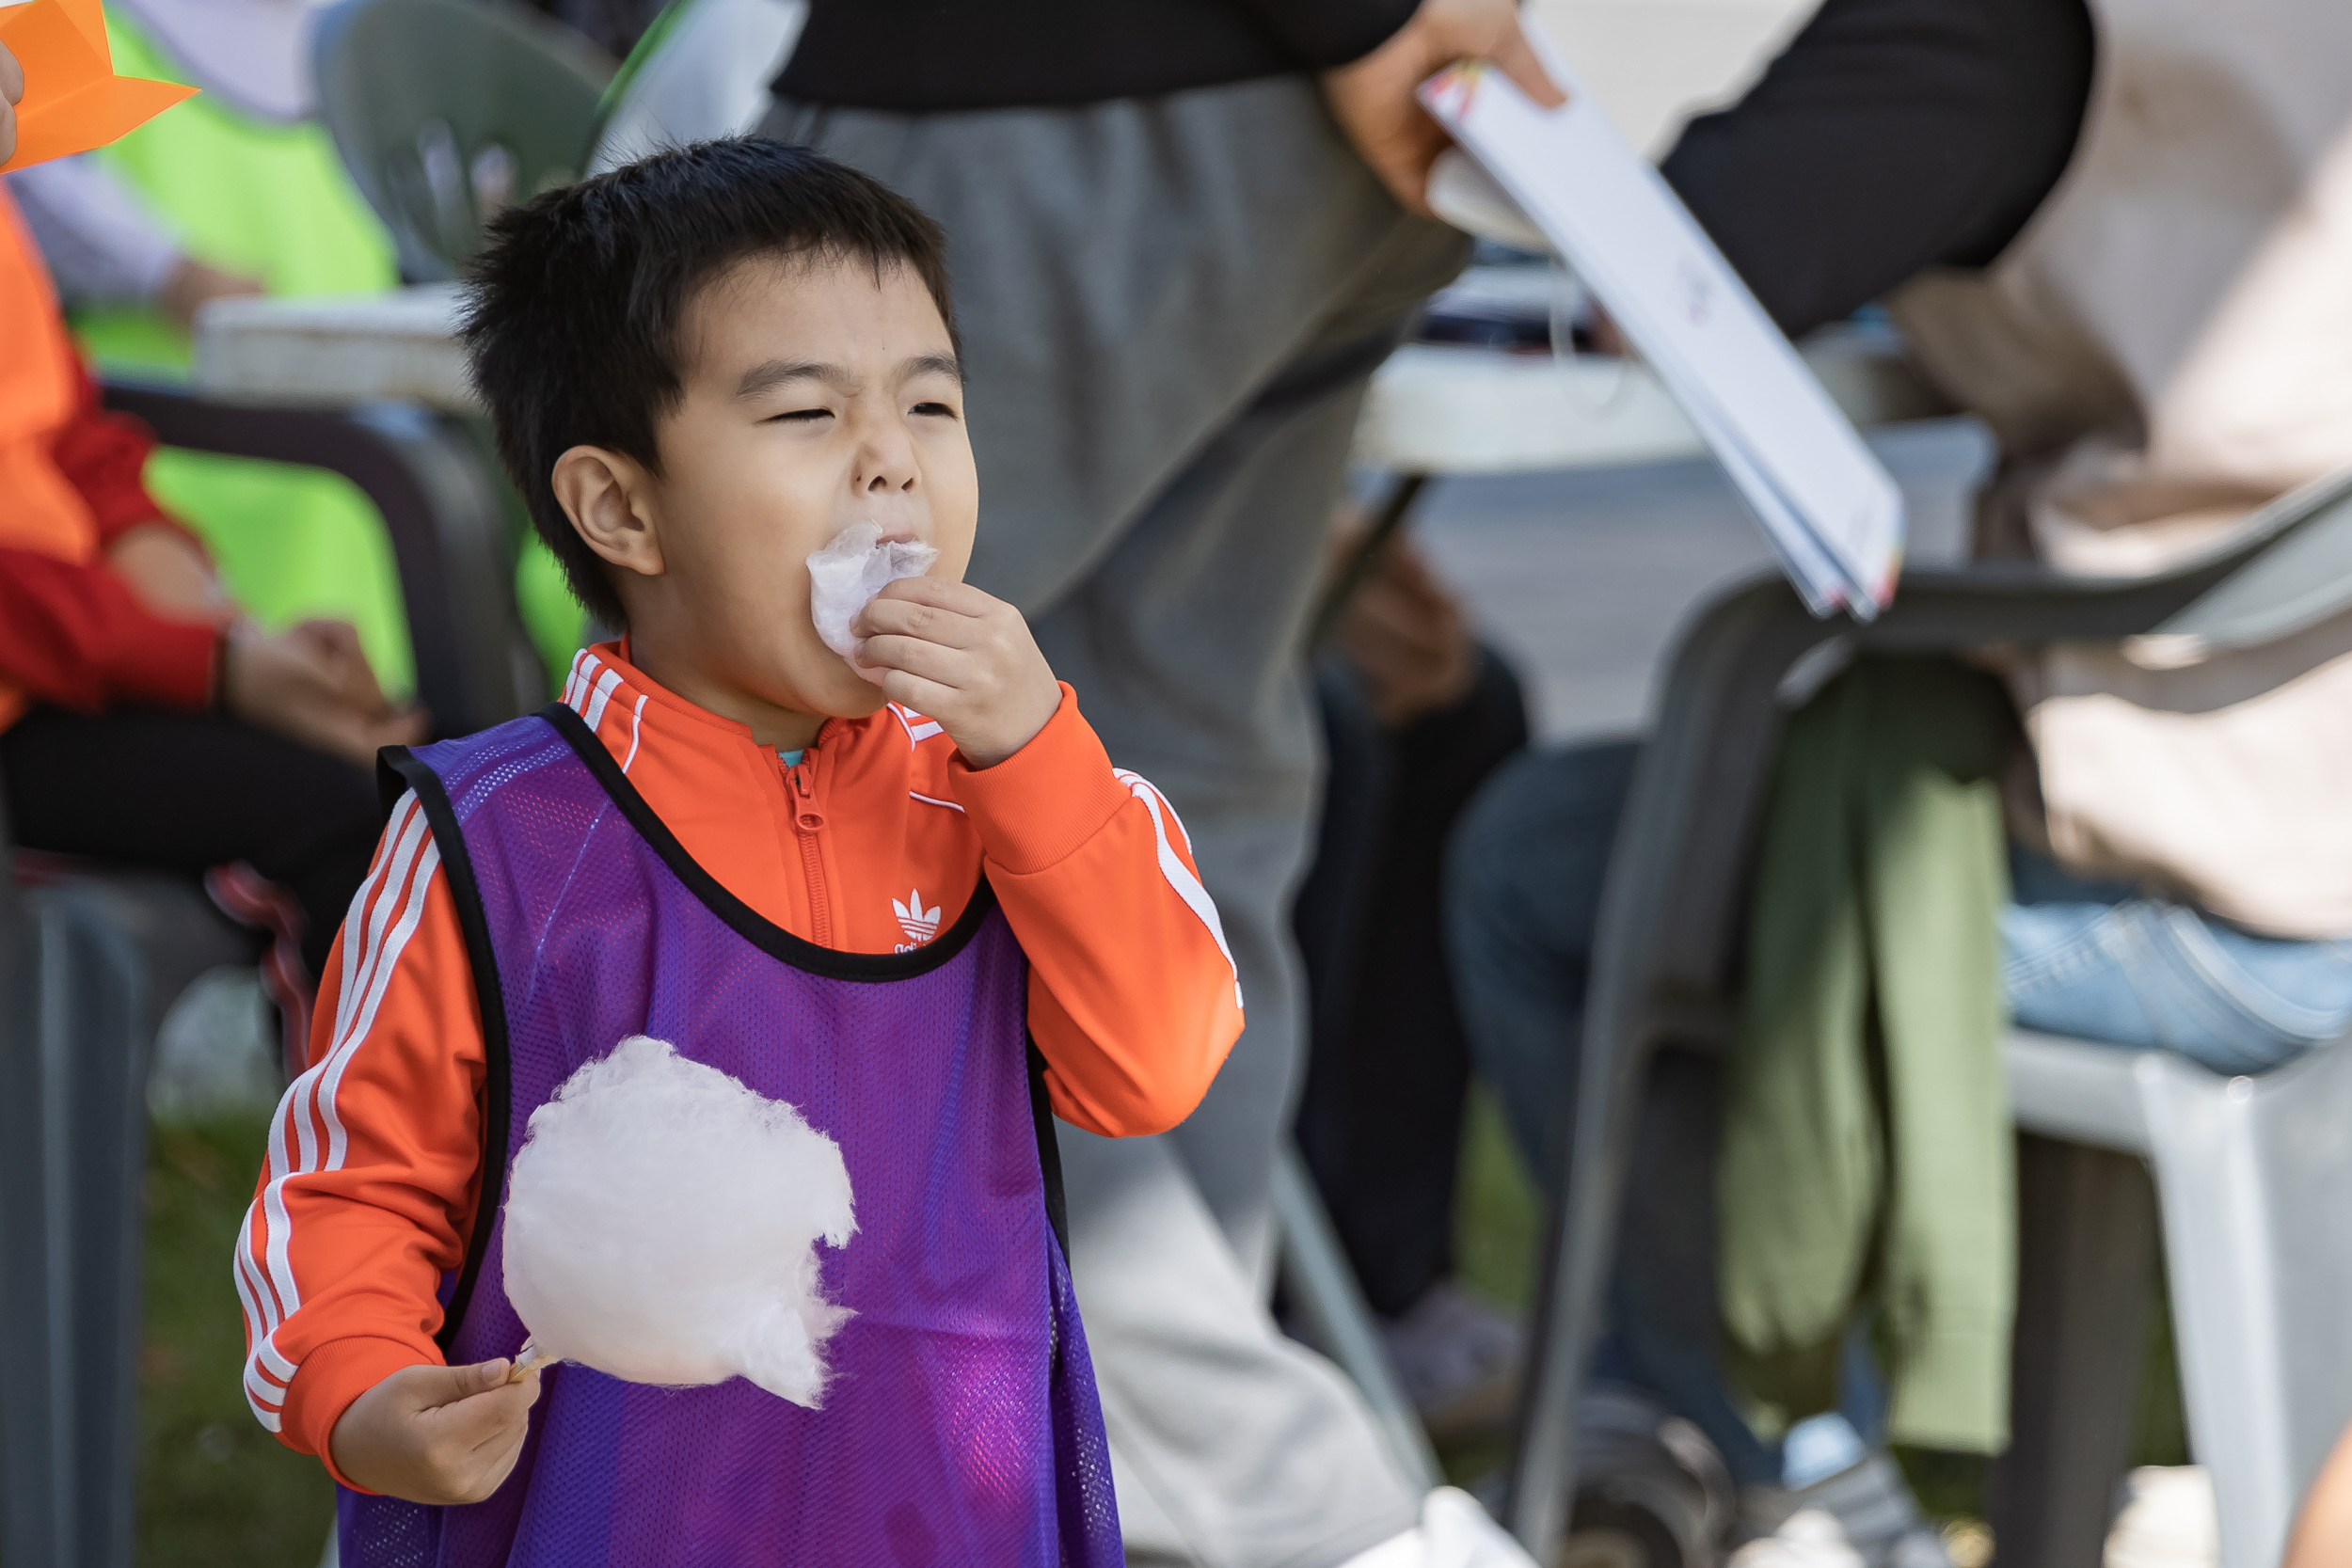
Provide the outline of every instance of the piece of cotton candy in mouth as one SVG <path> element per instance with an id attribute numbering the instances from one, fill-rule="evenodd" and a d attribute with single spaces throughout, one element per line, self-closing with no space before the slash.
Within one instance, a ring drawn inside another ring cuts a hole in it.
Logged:
<path id="1" fill-rule="evenodd" d="M 811 616 L 821 641 L 833 651 L 854 663 L 864 640 L 850 632 L 850 624 L 869 601 L 892 581 L 924 575 L 937 559 L 937 548 L 915 540 L 883 540 L 881 525 L 869 521 L 853 524 L 808 558 Z"/>
<path id="2" fill-rule="evenodd" d="M 668 1042 L 637 1035 L 577 1071 L 530 1117 L 526 1142 L 514 1162 L 504 1211 L 504 1287 L 536 1350 L 548 1358 L 574 1361 L 628 1382 L 674 1386 L 710 1385 L 739 1376 L 802 1406 L 818 1407 L 826 1383 L 825 1342 L 850 1312 L 824 1296 L 815 1243 L 843 1247 L 856 1231 L 850 1184 L 840 1148 L 788 1103 L 765 1098 L 717 1069 L 681 1057 Z"/>

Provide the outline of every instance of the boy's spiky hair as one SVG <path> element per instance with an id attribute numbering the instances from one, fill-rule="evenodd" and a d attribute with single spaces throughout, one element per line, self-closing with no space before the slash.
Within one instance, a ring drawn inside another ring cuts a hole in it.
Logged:
<path id="1" fill-rule="evenodd" d="M 882 184 L 804 148 L 753 138 L 729 138 L 666 151 L 509 209 L 492 222 L 486 245 L 469 268 L 462 330 L 473 382 L 489 411 L 501 458 L 526 499 L 534 528 L 562 564 L 573 593 L 593 615 L 616 629 L 627 621 L 604 563 L 578 536 L 551 492 L 552 468 L 561 452 L 581 443 L 612 449 L 660 473 L 656 428 L 682 397 L 686 369 L 683 319 L 697 292 L 735 263 L 760 254 L 910 267 L 928 289 L 953 338 L 955 327 L 942 230 L 927 214 Z"/>

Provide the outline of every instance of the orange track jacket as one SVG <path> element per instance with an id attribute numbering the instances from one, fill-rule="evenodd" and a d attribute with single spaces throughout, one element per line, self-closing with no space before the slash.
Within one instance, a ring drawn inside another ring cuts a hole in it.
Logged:
<path id="1" fill-rule="evenodd" d="M 1066 686 L 1056 716 L 1020 752 L 985 771 L 968 768 L 938 723 L 894 705 L 863 721 L 830 720 L 800 764 L 788 768 L 742 726 L 674 697 L 627 663 L 623 647 L 606 643 L 578 656 L 564 693 L 694 861 L 765 918 L 817 944 L 863 953 L 904 950 L 951 927 L 985 874 L 1030 963 L 1029 1020 L 1057 1116 L 1108 1136 L 1156 1132 L 1183 1119 L 1205 1092 L 1242 1025 L 1241 996 L 1221 929 L 1173 809 L 1146 780 L 1114 768 Z M 437 1286 L 464 1259 L 479 1183 L 486 1047 L 455 906 L 412 795 L 398 804 L 336 942 L 318 998 L 308 1069 L 282 1100 L 233 1262 L 249 1343 L 244 1384 L 256 1417 L 292 1448 L 327 1459 L 332 1425 L 361 1392 L 405 1366 L 439 1361 Z"/>

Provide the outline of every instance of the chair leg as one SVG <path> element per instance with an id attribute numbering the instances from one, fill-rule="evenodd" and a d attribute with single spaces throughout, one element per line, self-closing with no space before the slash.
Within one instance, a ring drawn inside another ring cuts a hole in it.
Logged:
<path id="1" fill-rule="evenodd" d="M 2020 1259 L 2012 1377 L 2012 1441 L 1989 1478 L 1989 1512 L 2002 1568 L 2085 1568 L 2099 1561 L 2117 1487 L 2127 1466 L 2159 1243 L 2153 1187 L 2143 1162 L 2130 1156 L 2021 1133 L 2019 1140 Z"/>
<path id="2" fill-rule="evenodd" d="M 144 1157 L 144 972 L 132 949 L 100 914 L 71 894 L 49 893 L 34 900 L 24 965 L 10 977 L 6 1061 L 11 1082 L 0 1100 L 0 1546 L 10 1568 L 128 1568 L 133 1556 L 141 1197 Z"/>
<path id="3" fill-rule="evenodd" d="M 1551 1563 L 1566 1529 L 1575 1485 L 1575 1409 L 1604 1320 L 1608 1284 L 1654 1051 L 1651 1041 L 1637 1038 L 1616 1060 L 1603 1060 L 1589 1043 L 1581 1069 L 1573 1130 L 1562 1156 L 1562 1175 L 1548 1204 L 1544 1259 L 1518 1412 L 1517 1437 L 1504 1523 L 1538 1563 Z"/>
<path id="4" fill-rule="evenodd" d="M 1274 1174 L 1274 1203 L 1279 1230 L 1281 1279 L 1292 1304 L 1319 1349 L 1348 1375 L 1370 1408 L 1402 1472 L 1418 1490 L 1426 1491 L 1443 1483 L 1444 1476 L 1420 1418 L 1391 1368 L 1371 1312 L 1301 1155 L 1287 1139 L 1278 1150 Z"/>

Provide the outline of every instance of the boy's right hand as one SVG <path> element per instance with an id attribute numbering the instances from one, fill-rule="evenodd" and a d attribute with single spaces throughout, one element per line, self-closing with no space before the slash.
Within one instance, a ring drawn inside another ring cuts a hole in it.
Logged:
<path id="1" fill-rule="evenodd" d="M 507 1358 L 462 1367 L 415 1365 L 389 1375 L 353 1402 L 333 1427 L 329 1446 L 334 1464 L 344 1477 L 369 1490 L 426 1505 L 440 1506 L 473 1503 L 490 1497 L 511 1473 L 528 1432 L 528 1413 L 540 1392 L 541 1375 L 535 1370 L 511 1385 Z"/>

